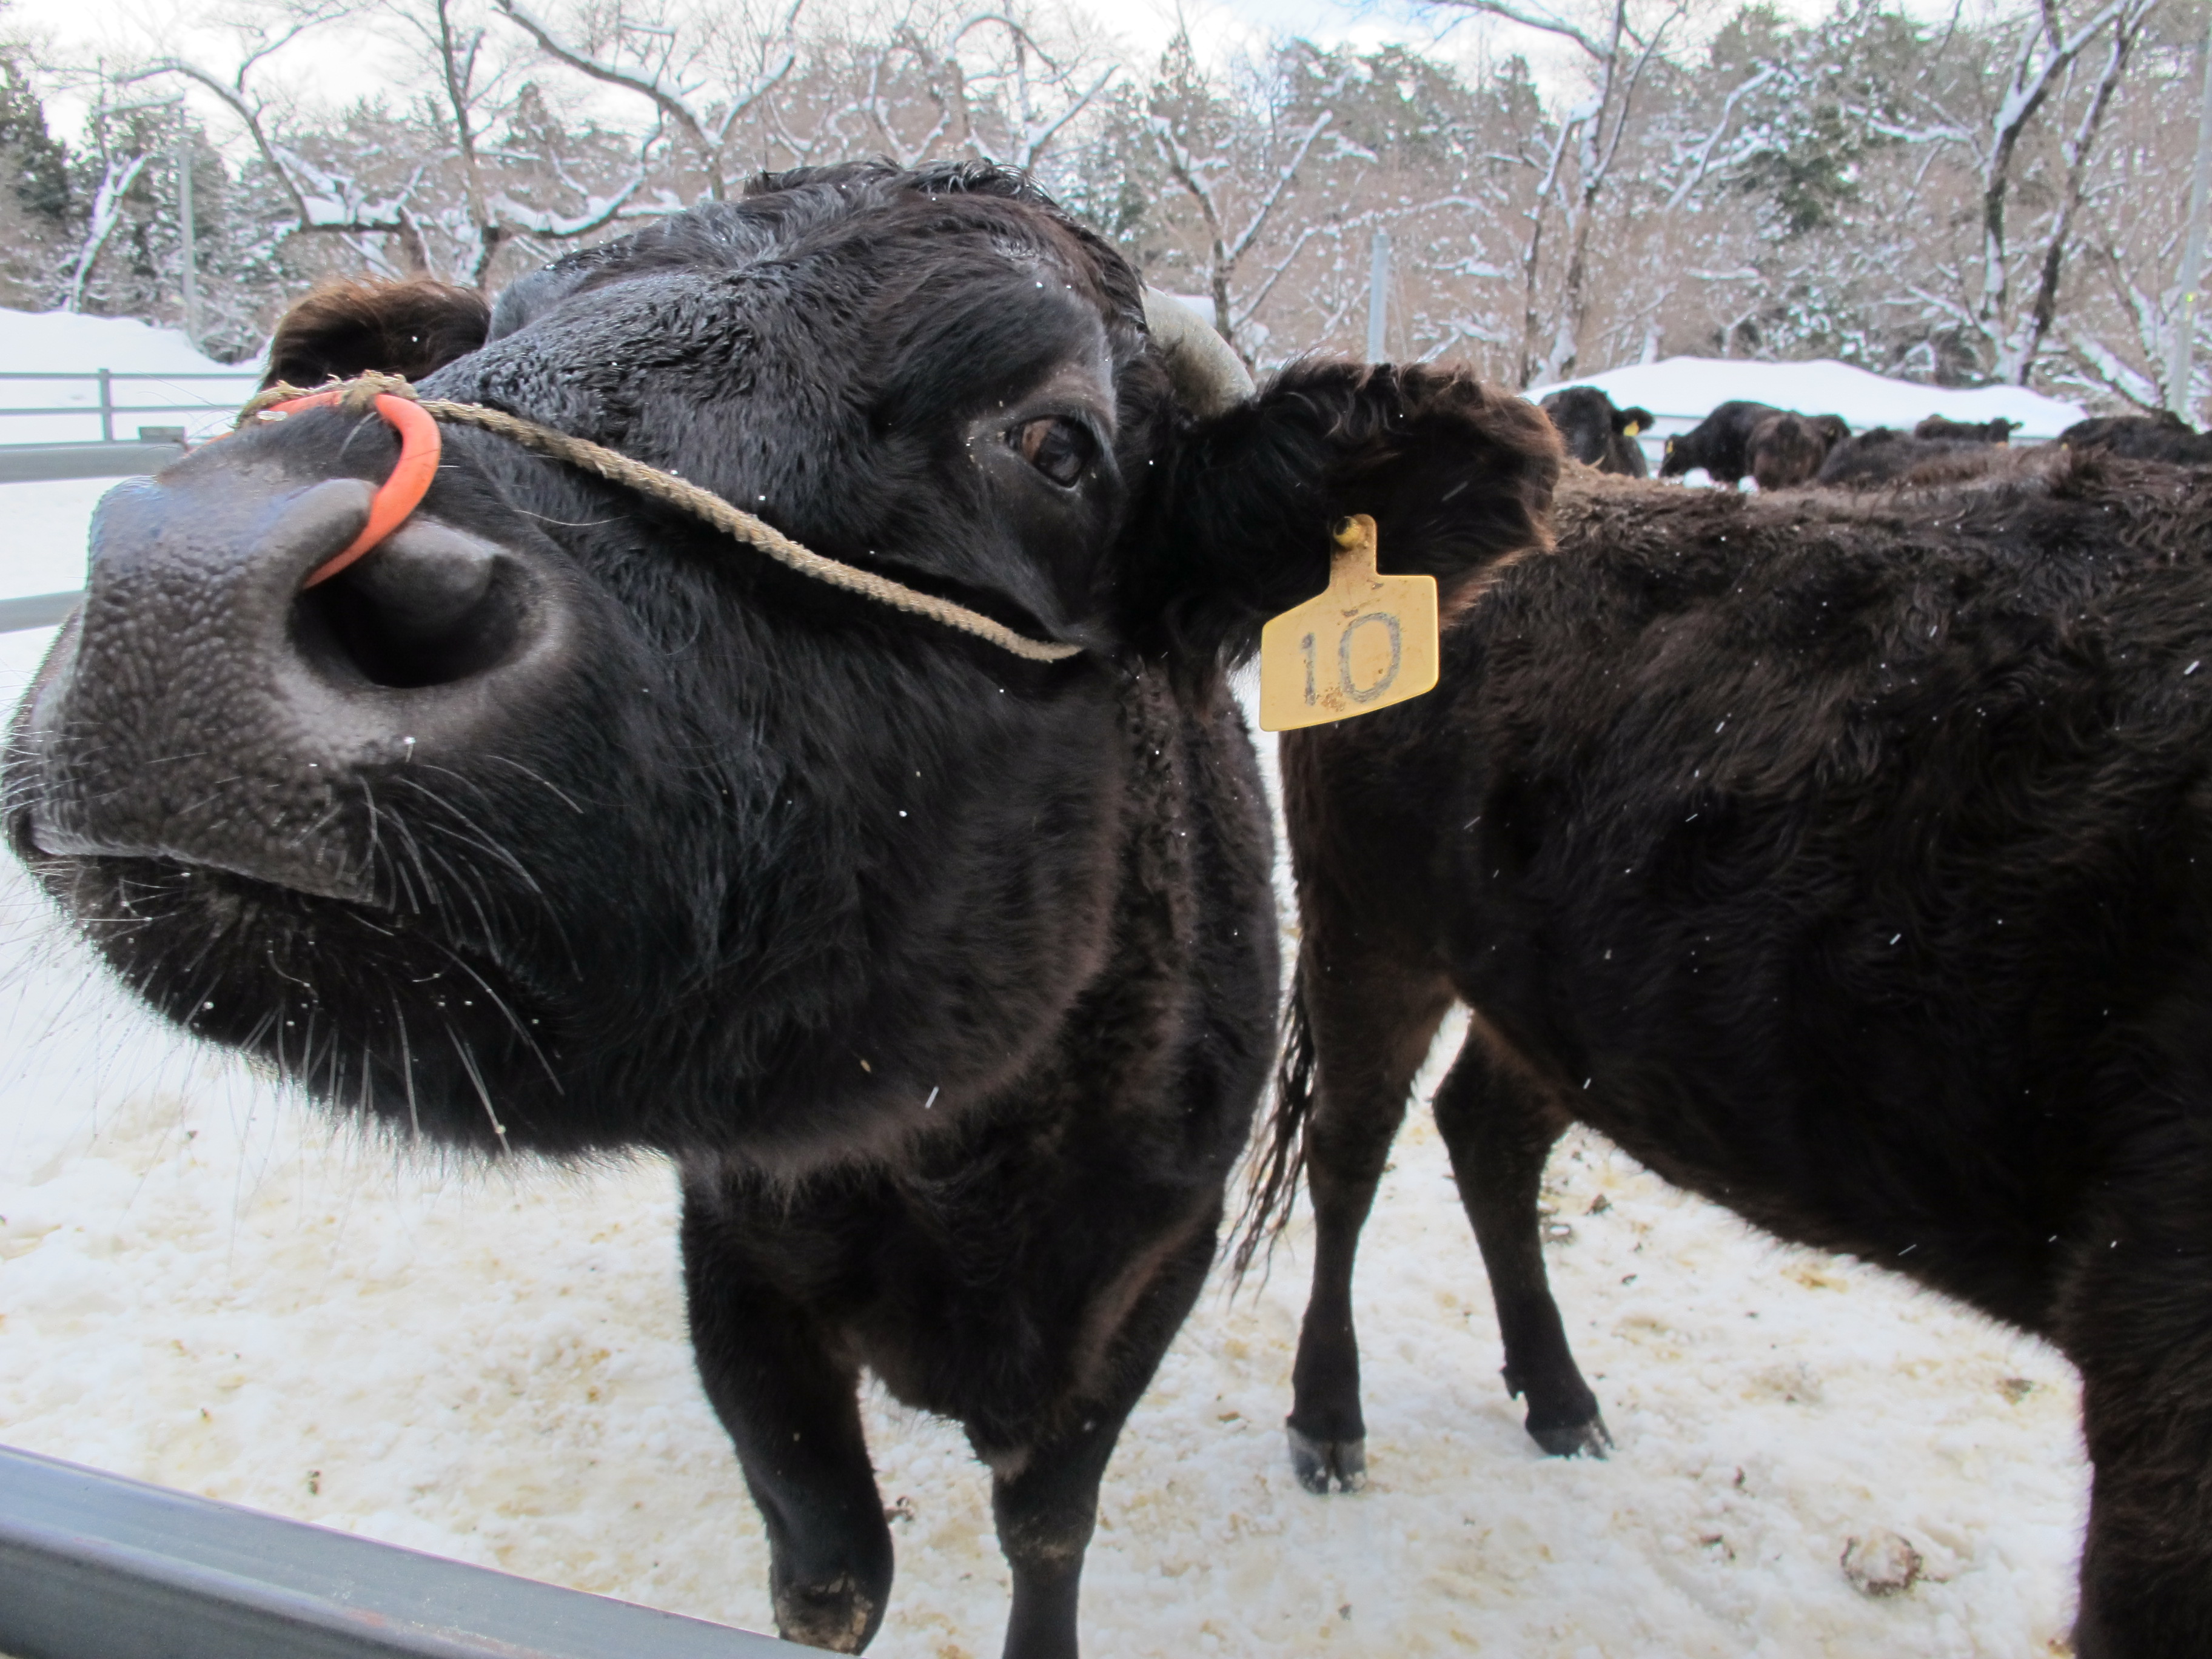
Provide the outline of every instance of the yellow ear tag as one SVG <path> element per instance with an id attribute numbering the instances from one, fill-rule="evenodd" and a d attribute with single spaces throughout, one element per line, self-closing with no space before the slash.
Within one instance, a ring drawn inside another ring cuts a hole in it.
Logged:
<path id="1" fill-rule="evenodd" d="M 1267 732 L 1287 731 L 1369 713 L 1417 696 L 1434 688 L 1438 678 L 1438 614 L 1435 580 L 1425 574 L 1378 575 L 1375 524 L 1372 517 L 1358 514 L 1337 525 L 1329 586 L 1322 594 L 1267 622 L 1261 634 L 1260 725 Z"/>
<path id="2" fill-rule="evenodd" d="M 1624 435 L 1633 438 L 1638 435 L 1641 429 L 1641 422 L 1628 422 L 1624 428 Z"/>

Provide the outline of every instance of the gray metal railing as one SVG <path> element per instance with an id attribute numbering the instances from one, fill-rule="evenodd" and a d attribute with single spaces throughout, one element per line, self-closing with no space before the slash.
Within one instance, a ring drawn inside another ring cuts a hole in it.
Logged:
<path id="1" fill-rule="evenodd" d="M 154 472 L 187 453 L 181 428 L 161 438 L 149 435 L 157 428 L 141 428 L 137 441 L 0 446 L 0 483 L 126 477 Z M 51 626 L 63 621 L 82 598 L 80 590 L 0 599 L 0 634 Z"/>
<path id="2" fill-rule="evenodd" d="M 0 421 L 11 416 L 55 416 L 97 417 L 100 422 L 101 441 L 115 441 L 115 419 L 120 415 L 222 413 L 244 400 L 243 391 L 236 398 L 217 394 L 191 402 L 166 403 L 116 400 L 117 388 L 142 385 L 167 388 L 182 382 L 221 382 L 249 388 L 258 382 L 258 374 L 250 371 L 121 372 L 106 370 L 62 372 L 0 371 L 0 385 L 16 382 L 89 383 L 97 385 L 97 402 L 51 406 L 0 406 Z"/>
<path id="3" fill-rule="evenodd" d="M 156 471 L 186 453 L 181 437 L 148 437 L 143 434 L 159 428 L 142 428 L 138 440 L 76 443 L 0 445 L 0 483 L 134 476 Z"/>
<path id="4" fill-rule="evenodd" d="M 0 1446 L 0 1650 L 18 1659 L 769 1659 L 799 1650 L 776 1639 L 455 1562 Z"/>

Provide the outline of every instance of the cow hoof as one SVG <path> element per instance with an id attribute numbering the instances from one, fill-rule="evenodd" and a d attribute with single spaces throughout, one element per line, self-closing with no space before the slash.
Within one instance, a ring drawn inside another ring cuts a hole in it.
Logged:
<path id="1" fill-rule="evenodd" d="M 1589 1419 L 1578 1424 L 1553 1425 L 1540 1427 L 1532 1421 L 1528 1424 L 1528 1433 L 1548 1455 L 1565 1457 L 1584 1455 L 1604 1460 L 1613 1442 L 1600 1415 L 1594 1413 Z"/>
<path id="2" fill-rule="evenodd" d="M 1293 1427 L 1285 1426 L 1292 1468 L 1301 1485 L 1315 1494 L 1326 1495 L 1334 1491 L 1357 1492 L 1365 1486 L 1364 1438 L 1328 1441 L 1314 1440 Z"/>
<path id="3" fill-rule="evenodd" d="M 787 1584 L 775 1588 L 773 1597 L 779 1634 L 787 1642 L 843 1653 L 860 1653 L 874 1633 L 882 1612 L 878 1602 L 865 1594 L 854 1576 L 842 1575 L 824 1583 Z"/>

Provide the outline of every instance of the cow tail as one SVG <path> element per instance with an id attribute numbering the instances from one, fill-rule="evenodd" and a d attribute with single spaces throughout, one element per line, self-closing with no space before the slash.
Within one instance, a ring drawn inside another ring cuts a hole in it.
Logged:
<path id="1" fill-rule="evenodd" d="M 1267 1140 L 1252 1161 L 1247 1200 L 1238 1223 L 1231 1263 L 1232 1285 L 1240 1285 L 1256 1261 L 1264 1268 L 1275 1243 L 1289 1222 L 1305 1166 L 1307 1124 L 1311 1114 L 1315 1075 L 1315 1048 L 1304 994 L 1304 963 L 1295 970 L 1284 1023 L 1283 1044 Z"/>

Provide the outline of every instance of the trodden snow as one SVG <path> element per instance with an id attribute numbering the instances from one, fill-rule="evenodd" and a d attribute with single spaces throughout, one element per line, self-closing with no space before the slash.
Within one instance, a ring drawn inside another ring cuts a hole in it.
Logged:
<path id="1" fill-rule="evenodd" d="M 1564 1140 L 1547 1176 L 1547 1256 L 1570 1332 L 1618 1444 L 1604 1462 L 1542 1458 L 1503 1389 L 1491 1298 L 1438 1140 L 1417 1100 L 1368 1231 L 1358 1280 L 1372 1483 L 1358 1495 L 1313 1498 L 1290 1476 L 1280 1430 L 1311 1237 L 1301 1212 L 1261 1285 L 1211 1286 L 1128 1425 L 1108 1475 L 1083 1595 L 1087 1650 L 1097 1656 L 1496 1654 L 1555 1659 L 2063 1654 L 2087 1492 L 2073 1373 L 2053 1352 L 1869 1266 L 1778 1244 L 1720 1209 L 1674 1191 L 1591 1134 Z M 178 1042 L 113 988 L 9 862 L 0 891 L 0 1441 L 133 1476 L 569 1585 L 755 1629 L 769 1626 L 763 1532 L 690 1367 L 679 1292 L 673 1175 L 656 1158 L 575 1169 L 442 1162 L 339 1126 L 231 1057 Z M 996 1653 L 1007 1595 L 982 1471 L 958 1432 L 870 1392 L 866 1420 L 898 1549 L 898 1577 L 877 1653 L 896 1659 L 962 1659 Z M 70 551 L 11 542 L 0 592 L 40 591 L 82 541 Z M 52 635 L 0 635 L 0 692 L 10 703 Z M 1911 1559 L 1923 1565 L 1908 1589 L 1875 1596 L 1863 1564 Z M 1425 1102 L 1457 1036 L 1449 1027 L 1417 1091 Z"/>

